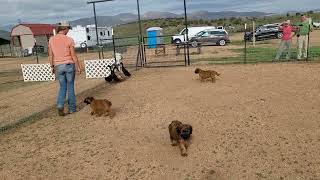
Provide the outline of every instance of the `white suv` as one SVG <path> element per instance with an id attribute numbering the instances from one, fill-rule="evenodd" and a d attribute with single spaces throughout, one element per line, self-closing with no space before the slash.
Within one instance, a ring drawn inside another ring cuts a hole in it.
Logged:
<path id="1" fill-rule="evenodd" d="M 204 30 L 209 29 L 215 29 L 215 27 L 213 26 L 203 26 L 201 27 L 188 27 L 188 36 L 189 40 L 193 37 L 198 33 Z M 184 28 L 180 33 L 174 36 L 172 36 L 172 43 L 176 44 L 180 44 L 182 42 L 186 42 L 186 28 Z"/>

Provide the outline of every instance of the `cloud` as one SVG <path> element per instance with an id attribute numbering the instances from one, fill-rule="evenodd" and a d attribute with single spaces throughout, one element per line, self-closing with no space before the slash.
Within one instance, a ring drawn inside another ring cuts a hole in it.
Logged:
<path id="1" fill-rule="evenodd" d="M 62 19 L 71 20 L 87 17 L 92 17 L 93 15 L 92 5 L 88 5 L 86 0 L 54 0 L 56 1 L 48 0 L 0 0 L 0 3 L 2 7 L 0 13 L 0 26 L 11 24 L 16 24 L 18 19 L 20 19 L 24 22 L 54 23 Z M 187 4 L 188 12 L 203 10 L 212 11 L 224 11 L 228 10 L 237 11 L 252 11 L 275 12 L 283 12 L 295 10 L 308 10 L 313 9 L 316 7 L 320 7 L 320 0 L 253 0 L 225 0 L 221 1 L 205 0 L 186 0 Z M 136 0 L 116 0 L 109 2 L 100 3 L 96 5 L 97 15 L 113 15 L 121 13 L 136 13 L 137 9 Z M 183 13 L 183 0 L 139 0 L 141 12 L 144 13 L 148 11 L 168 11 L 174 13 Z"/>

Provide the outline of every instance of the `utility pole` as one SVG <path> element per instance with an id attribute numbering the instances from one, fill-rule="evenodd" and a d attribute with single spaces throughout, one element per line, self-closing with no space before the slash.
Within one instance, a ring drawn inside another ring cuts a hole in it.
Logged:
<path id="1" fill-rule="evenodd" d="M 97 44 L 96 44 L 98 48 L 99 59 L 101 59 L 100 47 L 98 46 L 100 46 L 98 34 L 97 19 L 96 15 L 96 11 L 95 4 L 98 3 L 109 1 L 114 1 L 112 0 L 99 0 L 95 1 L 88 1 L 87 4 L 93 4 L 94 17 L 95 23 L 96 38 Z"/>

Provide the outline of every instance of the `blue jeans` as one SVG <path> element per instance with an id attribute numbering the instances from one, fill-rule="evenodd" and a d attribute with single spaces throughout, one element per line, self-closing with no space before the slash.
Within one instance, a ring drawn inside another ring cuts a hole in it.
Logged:
<path id="1" fill-rule="evenodd" d="M 66 94 L 68 90 L 68 108 L 69 112 L 76 112 L 76 99 L 74 90 L 75 70 L 75 64 L 59 64 L 61 65 L 56 65 L 56 76 L 59 81 L 60 85 L 59 93 L 57 99 L 57 108 L 64 108 L 64 103 L 66 98 Z"/>

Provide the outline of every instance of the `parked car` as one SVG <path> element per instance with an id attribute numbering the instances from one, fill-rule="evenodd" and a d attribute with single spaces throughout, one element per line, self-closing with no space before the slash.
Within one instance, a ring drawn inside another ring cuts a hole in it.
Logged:
<path id="1" fill-rule="evenodd" d="M 320 28 L 320 22 L 313 22 L 313 26 L 316 28 Z"/>
<path id="2" fill-rule="evenodd" d="M 257 27 L 255 32 L 255 36 L 256 40 L 263 40 L 268 39 L 277 38 L 281 39 L 283 35 L 282 30 L 280 30 L 280 26 L 277 24 L 268 24 L 270 25 L 265 25 Z M 253 40 L 253 32 L 246 32 L 244 36 L 244 39 L 251 41 Z"/>
<path id="3" fill-rule="evenodd" d="M 33 53 L 44 53 L 44 46 L 40 45 L 35 45 L 32 50 Z"/>
<path id="4" fill-rule="evenodd" d="M 195 37 L 191 38 L 190 42 L 192 47 L 196 47 L 199 45 L 215 45 L 224 46 L 228 43 L 230 43 L 229 35 L 228 34 L 226 30 L 222 29 L 207 29 L 209 30 L 205 30 L 198 33 Z"/>
<path id="5" fill-rule="evenodd" d="M 208 29 L 212 29 L 216 27 L 212 26 L 202 26 L 200 27 L 188 27 L 188 36 L 189 40 L 193 37 L 198 33 L 201 31 Z M 186 28 L 184 28 L 179 34 L 172 36 L 171 40 L 172 42 L 172 43 L 176 44 L 180 44 L 182 42 L 186 42 Z"/>

